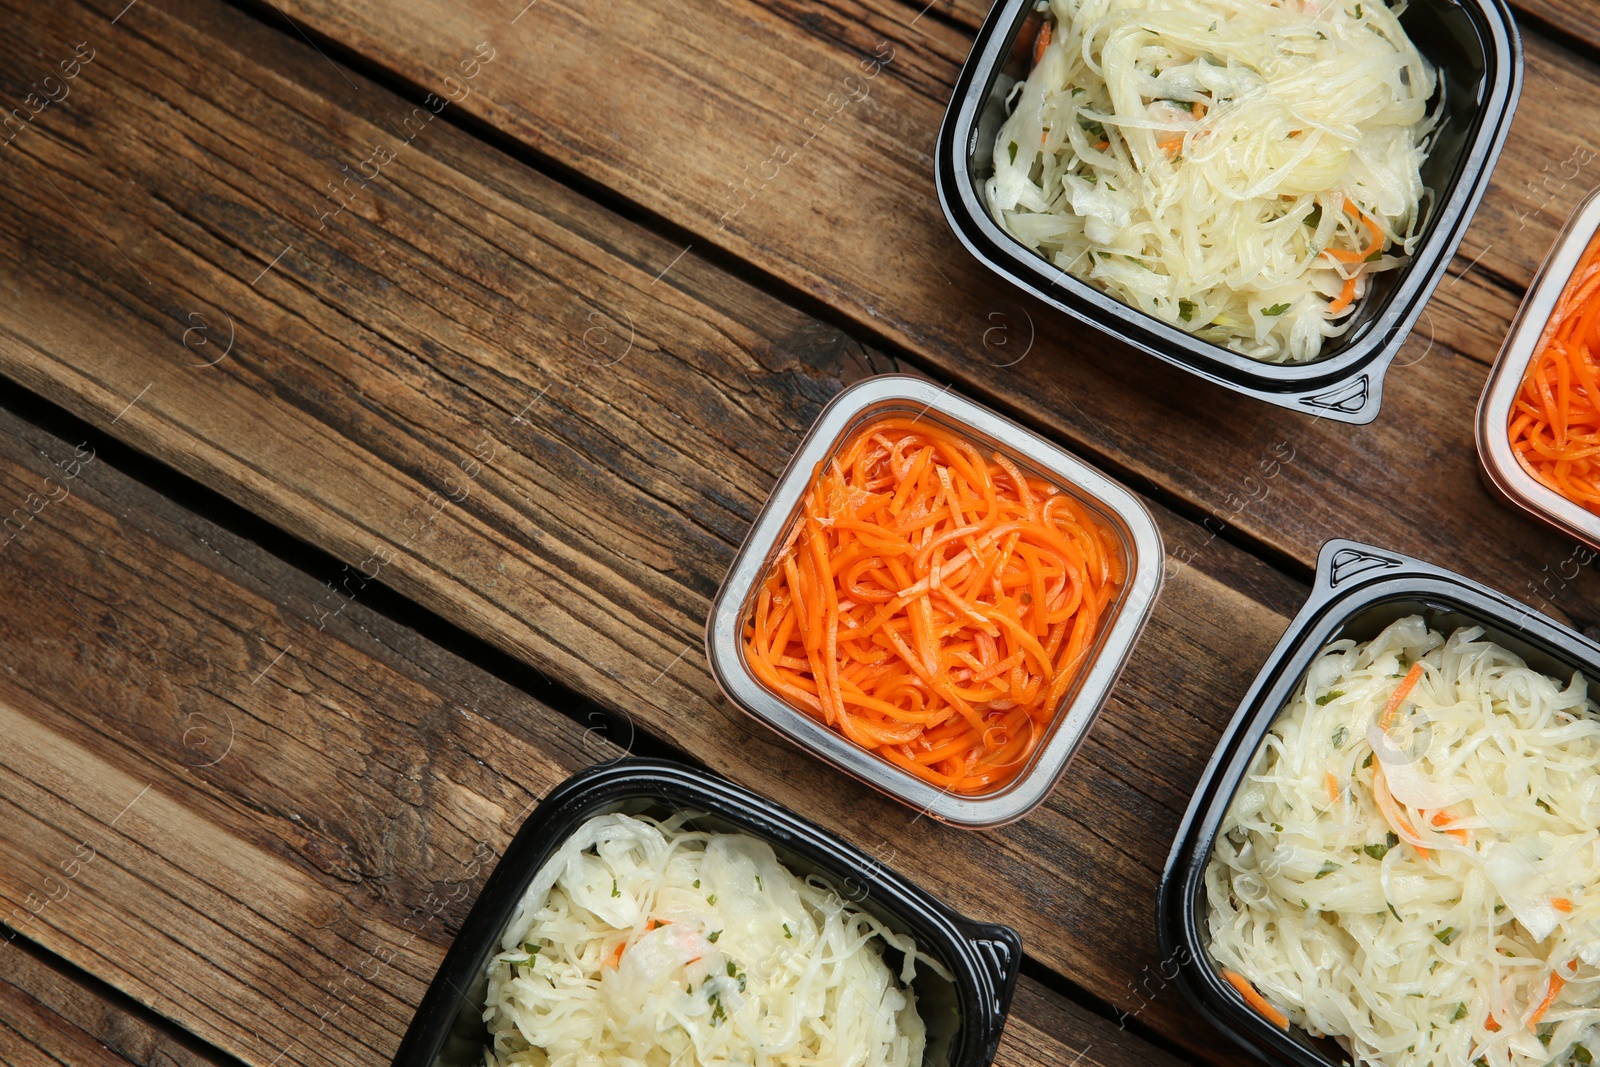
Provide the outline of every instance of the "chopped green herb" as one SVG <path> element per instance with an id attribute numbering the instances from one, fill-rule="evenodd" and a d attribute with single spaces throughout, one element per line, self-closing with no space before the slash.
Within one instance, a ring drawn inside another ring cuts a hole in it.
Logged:
<path id="1" fill-rule="evenodd" d="M 1453 1016 L 1452 1021 L 1459 1021 L 1467 1017 L 1468 1013 L 1467 1007 L 1464 1002 L 1459 1004 L 1457 1009 Z"/>
<path id="2" fill-rule="evenodd" d="M 1315 879 L 1320 879 L 1340 869 L 1341 865 L 1333 861 L 1329 860 L 1324 862 L 1319 872 L 1315 875 Z"/>
<path id="3" fill-rule="evenodd" d="M 1373 762 L 1373 754 L 1369 753 L 1361 764 L 1362 768 L 1370 768 Z"/>
<path id="4" fill-rule="evenodd" d="M 712 1010 L 710 1018 L 712 1025 L 718 1025 L 727 1018 L 727 1013 L 721 1001 L 719 993 L 713 992 L 708 997 L 708 1002 L 712 1005 Z"/>
<path id="5" fill-rule="evenodd" d="M 621 895 L 618 885 L 617 880 L 613 878 L 610 896 L 616 898 L 620 897 Z"/>
<path id="6" fill-rule="evenodd" d="M 713 893 L 706 898 L 708 905 L 715 906 L 717 899 L 717 894 Z"/>
<path id="7" fill-rule="evenodd" d="M 1498 914 L 1505 910 L 1506 904 L 1500 903 L 1495 905 L 1494 909 L 1494 913 Z"/>
<path id="8" fill-rule="evenodd" d="M 1367 844 L 1363 850 L 1367 855 L 1376 860 L 1382 860 L 1393 845 L 1386 843 Z"/>
<path id="9" fill-rule="evenodd" d="M 701 887 L 701 881 L 697 877 L 692 884 L 693 888 L 698 889 Z"/>
<path id="10" fill-rule="evenodd" d="M 1181 320 L 1187 322 L 1191 321 L 1197 306 L 1194 302 L 1186 299 L 1180 299 L 1179 304 L 1179 313 Z"/>
<path id="11" fill-rule="evenodd" d="M 1314 229 L 1319 226 L 1322 218 L 1322 208 L 1320 204 L 1314 204 L 1311 210 L 1304 220 L 1305 225 Z"/>
<path id="12" fill-rule="evenodd" d="M 1397 920 L 1403 922 L 1403 919 L 1394 908 L 1392 902 L 1386 902 L 1388 908 Z"/>
<path id="13" fill-rule="evenodd" d="M 1355 17 L 1358 19 L 1364 18 L 1363 5 L 1357 2 L 1355 9 Z"/>
<path id="14" fill-rule="evenodd" d="M 793 935 L 787 923 L 782 924 L 785 938 L 788 939 L 792 939 Z"/>
<path id="15" fill-rule="evenodd" d="M 707 940 L 712 943 L 716 943 L 720 937 L 723 931 L 718 930 L 709 934 Z"/>
<path id="16" fill-rule="evenodd" d="M 1547 1048 L 1549 1047 L 1553 1034 L 1550 1032 L 1546 1032 L 1538 1035 L 1538 1040 Z"/>
<path id="17" fill-rule="evenodd" d="M 1008 143 L 1009 162 L 1013 164 L 1015 163 L 1018 150 L 1018 145 L 1014 142 Z"/>
<path id="18" fill-rule="evenodd" d="M 1325 706 L 1344 695 L 1343 691 L 1337 690 L 1330 690 L 1329 692 L 1317 698 L 1315 703 L 1319 706 Z"/>
<path id="19" fill-rule="evenodd" d="M 1453 927 L 1446 927 L 1445 929 L 1435 932 L 1434 937 L 1439 941 L 1446 946 L 1450 945 L 1455 935 L 1455 931 Z"/>
<path id="20" fill-rule="evenodd" d="M 1281 833 L 1285 830 L 1282 825 L 1276 822 L 1270 823 L 1275 832 Z"/>
<path id="21" fill-rule="evenodd" d="M 1593 1060 L 1592 1054 L 1586 1046 L 1578 1045 L 1572 1050 L 1571 1057 L 1574 1062 L 1578 1064 L 1587 1065 L 1592 1064 Z"/>
<path id="22" fill-rule="evenodd" d="M 1364 262 L 1375 262 L 1381 259 L 1384 255 L 1383 251 L 1380 249 L 1374 251 L 1365 258 Z"/>
<path id="23" fill-rule="evenodd" d="M 1348 731 L 1346 727 L 1342 726 L 1335 730 L 1331 738 L 1333 747 L 1341 750 L 1348 736 Z"/>
<path id="24" fill-rule="evenodd" d="M 761 878 L 758 874 L 755 878 L 758 891 L 764 891 Z"/>
<path id="25" fill-rule="evenodd" d="M 737 973 L 737 968 L 735 963 L 732 959 L 726 960 L 726 972 L 729 977 L 734 977 Z"/>
<path id="26" fill-rule="evenodd" d="M 1291 308 L 1291 303 L 1279 303 L 1267 308 L 1263 309 L 1262 315 L 1269 317 L 1273 317 L 1281 315 Z"/>

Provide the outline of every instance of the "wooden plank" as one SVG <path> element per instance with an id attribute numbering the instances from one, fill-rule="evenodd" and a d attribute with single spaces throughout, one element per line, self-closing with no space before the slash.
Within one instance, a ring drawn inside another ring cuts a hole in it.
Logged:
<path id="1" fill-rule="evenodd" d="M 178 1039 L 112 999 L 76 974 L 9 942 L 0 951 L 0 1060 L 14 1067 L 121 1067 L 131 1064 L 183 1067 L 222 1067 L 231 1060 L 199 1045 Z"/>
<path id="2" fill-rule="evenodd" d="M 1591 49 L 1600 49 L 1600 14 L 1593 5 L 1579 0 L 1518 0 L 1516 7 L 1520 13 L 1541 21 L 1544 25 L 1573 39 L 1575 44 Z"/>
<path id="3" fill-rule="evenodd" d="M 182 510 L 91 454 L 0 411 L 0 499 L 25 499 L 53 477 L 56 495 L 5 549 L 0 594 L 13 609 L 0 618 L 0 727 L 8 741 L 0 760 L 0 846 L 11 860 L 0 873 L 0 912 L 24 934 L 250 1064 L 385 1063 L 487 872 L 533 801 L 574 768 L 623 753 L 602 734 L 567 719 L 357 602 L 319 628 L 305 613 L 321 584 L 237 536 Z M 1099 1016 L 1025 980 L 1000 1063 L 1027 1065 L 1080 1061 L 1114 1067 L 1177 1062 Z M 74 1035 L 65 1023 L 34 1034 L 24 1011 L 54 1013 L 143 1063 L 156 1060 L 140 1033 L 31 969 L 22 948 L 0 944 L 1 970 L 40 1004 L 28 1009 L 0 983 L 0 1054 L 14 1064 L 34 1045 L 51 1049 Z"/>
<path id="4" fill-rule="evenodd" d="M 753 513 L 807 423 L 844 382 L 896 365 L 687 254 L 440 124 L 429 125 L 368 193 L 320 232 L 312 226 L 317 183 L 388 135 L 384 120 L 410 111 L 365 81 L 355 94 L 315 53 L 212 4 L 159 9 L 101 50 L 71 103 L 17 147 L 2 195 L 37 212 L 25 235 L 0 222 L 0 255 L 36 265 L 16 275 L 0 341 L 4 370 L 340 557 L 351 569 L 334 580 L 359 595 L 358 568 L 617 710 L 724 772 L 801 809 L 932 886 L 966 912 L 1018 925 L 1036 957 L 1126 1010 L 1140 1004 L 1132 983 L 1157 960 L 1150 914 L 1160 858 L 1219 730 L 1303 589 L 1194 524 L 1159 513 L 1169 546 L 1184 560 L 1115 699 L 1050 805 L 1018 826 L 980 836 L 935 826 L 847 781 L 750 723 L 718 696 L 698 650 L 706 605 Z M 1169 996 L 1140 1019 L 1199 1049 L 1216 1039 Z M 77 37 L 87 8 L 40 16 L 57 30 L 19 49 Z M 326 589 L 290 609 L 312 623 L 345 601 Z M 618 363 L 600 353 L 632 323 L 635 349 Z M 216 361 L 228 316 L 236 326 L 235 347 Z M 260 671 L 291 637 L 249 659 Z M 26 257 L 36 241 L 53 249 L 47 260 Z"/>
<path id="5" fill-rule="evenodd" d="M 826 305 L 864 335 L 904 349 L 953 382 L 1063 434 L 1081 450 L 1233 526 L 1244 536 L 1307 568 L 1329 535 L 1352 535 L 1443 562 L 1521 597 L 1570 554 L 1570 545 L 1494 503 L 1480 484 L 1471 428 L 1478 392 L 1525 285 L 1563 217 L 1591 181 L 1549 178 L 1544 169 L 1575 168 L 1579 146 L 1600 147 L 1600 131 L 1583 118 L 1600 78 L 1587 63 L 1530 32 L 1526 39 L 1530 73 L 1512 138 L 1454 266 L 1387 381 L 1384 412 L 1376 426 L 1351 428 L 1243 401 L 1076 326 L 992 277 L 955 242 L 934 201 L 930 154 L 948 93 L 969 46 L 968 32 L 897 0 L 845 3 L 821 13 L 805 5 L 765 5 L 743 0 L 676 0 L 671 4 L 615 4 L 596 9 L 509 0 L 464 8 L 438 0 L 416 3 L 299 1 L 283 5 L 292 16 L 417 84 L 442 93 L 458 59 L 486 41 L 499 57 L 468 85 L 458 81 L 459 107 L 596 183 Z M 1240 476 L 1283 440 L 1299 455 L 1266 499 L 1234 514 Z M 1028 358 L 1003 370 L 989 365 L 983 341 L 1006 322 L 1035 338 Z M 1585 571 L 1571 590 L 1570 602 L 1595 603 L 1600 581 Z"/>

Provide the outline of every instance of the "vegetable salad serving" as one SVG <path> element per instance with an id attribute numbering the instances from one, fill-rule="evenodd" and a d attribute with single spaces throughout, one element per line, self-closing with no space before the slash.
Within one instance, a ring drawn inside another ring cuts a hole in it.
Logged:
<path id="1" fill-rule="evenodd" d="M 1600 376 L 1600 238 L 1593 237 L 1563 291 L 1529 363 L 1511 411 L 1508 437 L 1519 465 L 1538 482 L 1589 511 L 1600 514 Z"/>
<path id="2" fill-rule="evenodd" d="M 759 1067 L 921 1067 L 927 1034 L 910 984 L 919 965 L 944 974 L 913 942 L 850 906 L 820 880 L 799 878 L 779 863 L 769 844 L 744 834 L 686 831 L 681 815 L 663 821 L 617 813 L 587 820 L 537 873 L 489 965 L 486 1017 L 491 1040 L 486 1067 L 688 1067 L 742 1063 Z M 901 963 L 897 973 L 885 960 L 884 948 L 897 949 Z"/>
<path id="3" fill-rule="evenodd" d="M 1151 316 L 1253 359 L 1297 364 L 1318 358 L 1326 339 L 1346 333 L 1376 274 L 1400 267 L 1419 241 L 1425 191 L 1420 173 L 1438 113 L 1427 110 L 1438 80 L 1384 0 L 1053 0 L 1034 47 L 1033 71 L 1014 91 L 1014 108 L 997 137 L 985 198 L 997 223 L 1053 264 Z"/>
<path id="4" fill-rule="evenodd" d="M 1303 686 L 1265 736 L 1223 822 L 1205 875 L 1211 955 L 1244 999 L 1276 1025 L 1336 1037 L 1358 1065 L 1525 1067 L 1590 1063 L 1600 1048 L 1600 717 L 1579 674 L 1563 682 L 1540 674 L 1471 627 L 1444 637 L 1415 616 L 1398 620 L 1370 642 L 1334 641 L 1311 663 Z"/>
<path id="5" fill-rule="evenodd" d="M 896 766 L 952 793 L 972 795 L 997 788 L 1018 775 L 1045 737 L 1070 686 L 1081 675 L 1125 577 L 1116 539 L 1082 504 L 1050 483 L 1027 475 L 1002 453 L 983 454 L 973 443 L 922 418 L 892 417 L 875 421 L 852 436 L 832 459 L 817 469 L 802 504 L 803 516 L 757 593 L 745 634 L 745 657 L 755 675 L 775 693 Z"/>

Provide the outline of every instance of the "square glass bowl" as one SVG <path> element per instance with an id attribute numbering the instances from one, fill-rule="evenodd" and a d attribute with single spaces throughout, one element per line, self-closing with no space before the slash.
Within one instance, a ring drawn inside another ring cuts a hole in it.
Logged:
<path id="1" fill-rule="evenodd" d="M 1600 516 L 1546 487 L 1524 469 L 1511 450 L 1508 433 L 1510 413 L 1542 333 L 1585 250 L 1600 228 L 1600 190 L 1594 191 L 1578 205 L 1552 247 L 1528 291 L 1485 386 L 1478 409 L 1476 439 L 1484 480 L 1493 493 L 1516 509 L 1593 548 L 1600 550 Z"/>
<path id="2" fill-rule="evenodd" d="M 849 774 L 942 821 L 971 828 L 994 827 L 1017 819 L 1045 800 L 1100 711 L 1152 609 L 1162 578 L 1165 560 L 1159 531 L 1143 504 L 1127 490 L 1058 447 L 993 412 L 924 380 L 887 374 L 865 380 L 845 389 L 825 408 L 789 462 L 736 557 L 710 611 L 706 639 L 710 669 L 727 697 L 755 718 Z M 969 440 L 985 452 L 999 451 L 1028 475 L 1048 481 L 1080 503 L 1113 534 L 1124 565 L 1124 583 L 1076 680 L 1064 695 L 1045 739 L 1014 779 L 987 794 L 959 795 L 937 788 L 860 747 L 765 687 L 746 661 L 743 633 L 758 591 L 794 527 L 815 468 L 869 422 L 895 414 L 920 418 Z"/>
<path id="3" fill-rule="evenodd" d="M 1437 68 L 1445 94 L 1443 115 L 1421 175 L 1432 193 L 1421 241 L 1406 266 L 1378 275 L 1345 336 L 1329 340 L 1319 360 L 1297 365 L 1263 363 L 1204 340 L 1126 304 L 1057 267 L 1007 233 L 991 218 L 982 189 L 992 172 L 992 145 L 1007 114 L 1005 98 L 1031 68 L 1028 45 L 1040 22 L 1033 0 L 998 0 L 985 20 L 956 84 L 935 151 L 936 186 L 943 213 L 960 241 L 985 266 L 1048 304 L 1143 351 L 1242 394 L 1324 418 L 1353 423 L 1372 422 L 1380 407 L 1383 376 L 1446 270 L 1480 200 L 1506 138 L 1522 83 L 1522 50 L 1515 22 L 1502 0 L 1410 0 L 1400 21 L 1419 51 Z"/>
<path id="4" fill-rule="evenodd" d="M 1268 1063 L 1288 1067 L 1348 1067 L 1349 1055 L 1331 1038 L 1314 1038 L 1296 1026 L 1282 1031 L 1258 1014 L 1224 978 L 1210 956 L 1205 873 L 1220 827 L 1266 733 L 1302 684 L 1307 668 L 1325 646 L 1339 639 L 1369 640 L 1399 618 L 1420 613 L 1431 628 L 1447 633 L 1463 626 L 1483 626 L 1486 638 L 1520 656 L 1534 669 L 1561 679 L 1576 671 L 1600 680 L 1600 646 L 1509 598 L 1442 568 L 1356 542 L 1335 539 L 1322 547 L 1312 592 L 1259 673 L 1213 753 L 1177 833 L 1158 891 L 1157 926 L 1164 973 L 1170 964 L 1187 999 L 1224 1034 Z"/>
<path id="5" fill-rule="evenodd" d="M 589 818 L 618 812 L 662 818 L 687 811 L 694 829 L 748 834 L 768 842 L 784 865 L 799 877 L 820 876 L 857 907 L 896 932 L 912 936 L 922 952 L 939 960 L 950 974 L 949 980 L 922 966 L 912 984 L 928 1034 L 924 1067 L 987 1067 L 995 1055 L 1021 965 L 1022 945 L 1014 929 L 965 920 L 926 892 L 824 830 L 755 793 L 686 766 L 663 760 L 626 759 L 599 765 L 576 774 L 550 792 L 521 827 L 495 867 L 424 996 L 392 1063 L 393 1067 L 482 1067 L 487 1031 L 483 1016 L 487 995 L 486 968 L 530 883 L 551 855 Z"/>

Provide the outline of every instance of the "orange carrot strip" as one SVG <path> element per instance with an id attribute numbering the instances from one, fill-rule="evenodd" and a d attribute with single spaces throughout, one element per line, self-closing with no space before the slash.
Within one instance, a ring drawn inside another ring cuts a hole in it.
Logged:
<path id="1" fill-rule="evenodd" d="M 1414 663 L 1390 697 L 1379 719 L 1379 728 L 1387 731 L 1392 724 L 1398 710 L 1422 676 L 1423 668 L 1421 661 Z"/>
<path id="2" fill-rule="evenodd" d="M 1053 22 L 1047 19 L 1043 24 L 1035 40 L 1033 50 L 1033 64 L 1038 65 L 1042 60 L 1046 49 L 1051 42 L 1053 30 Z"/>
<path id="3" fill-rule="evenodd" d="M 1528 1024 L 1531 1030 L 1547 1012 L 1554 1002 L 1566 983 L 1566 979 L 1557 972 L 1553 971 L 1550 978 L 1547 992 L 1544 998 L 1529 1018 Z"/>
<path id="4" fill-rule="evenodd" d="M 1234 971 L 1224 969 L 1221 976 L 1237 990 L 1250 1006 L 1280 1029 L 1287 1030 L 1290 1025 L 1286 1015 L 1265 999 L 1248 979 Z"/>

